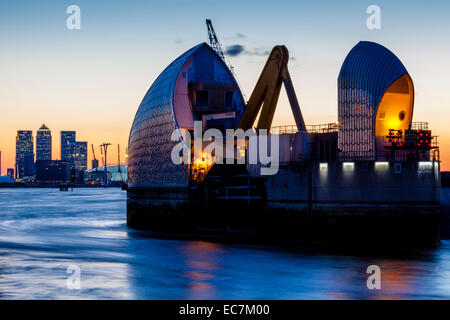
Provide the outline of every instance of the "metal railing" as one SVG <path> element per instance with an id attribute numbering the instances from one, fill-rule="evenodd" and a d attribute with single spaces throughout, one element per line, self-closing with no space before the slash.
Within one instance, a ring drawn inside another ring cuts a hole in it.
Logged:
<path id="1" fill-rule="evenodd" d="M 310 125 L 306 125 L 308 133 L 322 133 L 337 132 L 340 124 L 334 123 L 326 123 L 328 124 Z M 270 129 L 271 134 L 292 134 L 298 132 L 297 125 L 285 125 L 283 126 L 275 126 Z M 428 122 L 411 122 L 411 130 L 428 130 L 429 126 Z"/>
<path id="2" fill-rule="evenodd" d="M 339 161 L 344 161 L 342 162 L 349 161 L 371 161 L 376 159 L 376 155 L 375 151 L 347 151 L 343 152 L 338 152 L 338 156 L 337 157 Z"/>
<path id="3" fill-rule="evenodd" d="M 307 132 L 310 133 L 326 133 L 337 132 L 339 127 L 338 124 L 334 123 L 327 123 L 329 124 L 311 125 L 307 125 Z M 295 125 L 286 125 L 284 126 L 276 126 L 271 128 L 270 131 L 271 134 L 293 134 L 298 132 L 297 126 Z"/>
<path id="4" fill-rule="evenodd" d="M 428 122 L 412 122 L 411 125 L 411 130 L 428 130 Z"/>

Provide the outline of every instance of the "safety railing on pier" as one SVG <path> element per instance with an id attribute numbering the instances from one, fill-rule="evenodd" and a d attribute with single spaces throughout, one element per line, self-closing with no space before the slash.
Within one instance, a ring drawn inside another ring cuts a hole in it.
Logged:
<path id="1" fill-rule="evenodd" d="M 393 153 L 388 150 L 376 152 L 372 151 L 366 152 L 357 151 L 359 152 L 342 152 L 338 153 L 338 160 L 342 162 L 353 161 L 392 161 L 396 162 L 415 161 L 440 161 L 440 154 L 439 149 L 435 149 L 427 150 L 398 150 Z"/>
<path id="2" fill-rule="evenodd" d="M 327 123 L 329 124 L 311 125 L 306 125 L 308 133 L 326 133 L 337 132 L 338 130 L 338 124 L 334 123 Z M 275 126 L 270 129 L 270 133 L 273 134 L 293 134 L 298 132 L 297 126 L 295 125 L 287 125 L 285 126 Z"/>

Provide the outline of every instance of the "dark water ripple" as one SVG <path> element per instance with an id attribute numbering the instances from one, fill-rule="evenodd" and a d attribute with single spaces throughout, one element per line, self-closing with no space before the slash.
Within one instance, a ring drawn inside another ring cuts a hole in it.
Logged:
<path id="1" fill-rule="evenodd" d="M 425 298 L 438 299 L 450 298 L 450 242 L 446 241 L 436 250 L 420 251 L 398 256 L 356 256 L 326 253 L 312 250 L 274 248 L 258 246 L 228 245 L 196 241 L 181 241 L 154 239 L 141 232 L 127 228 L 125 218 L 126 214 L 125 193 L 119 190 L 87 189 L 64 192 L 48 189 L 0 189 L 0 299 L 421 299 Z M 379 265 L 382 270 L 382 290 L 369 291 L 366 286 L 366 267 L 373 264 Z M 67 267 L 75 264 L 81 268 L 81 290 L 71 290 L 67 288 Z"/>

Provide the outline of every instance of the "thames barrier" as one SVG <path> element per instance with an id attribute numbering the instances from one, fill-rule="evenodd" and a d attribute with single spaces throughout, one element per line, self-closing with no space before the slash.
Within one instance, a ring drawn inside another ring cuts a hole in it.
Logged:
<path id="1" fill-rule="evenodd" d="M 322 125 L 305 125 L 300 106 L 288 69 L 289 53 L 285 46 L 275 46 L 271 53 L 249 99 L 246 103 L 233 73 L 218 53 L 206 43 L 199 44 L 181 55 L 162 72 L 149 89 L 136 114 L 129 137 L 127 220 L 129 226 L 172 234 L 244 239 L 277 237 L 286 240 L 316 240 L 420 245 L 433 246 L 439 242 L 440 206 L 440 162 L 437 141 L 425 122 L 413 121 L 414 97 L 414 84 L 402 62 L 390 51 L 377 43 L 361 41 L 352 48 L 342 65 L 337 82 L 338 122 Z M 276 174 L 262 174 L 261 169 L 267 167 L 267 163 L 250 163 L 252 138 L 260 141 L 259 147 L 273 148 L 268 137 L 276 137 L 278 158 Z M 282 85 L 286 90 L 295 124 L 273 128 L 272 123 Z M 202 139 L 199 151 L 193 151 L 195 142 L 191 139 L 198 123 L 202 133 L 212 129 L 223 134 L 223 138 Z M 188 159 L 175 164 L 172 156 L 174 147 L 180 143 L 190 152 Z M 233 139 L 225 153 L 206 152 L 211 143 L 227 145 L 227 139 Z M 254 135 L 239 139 L 227 136 L 226 131 L 238 129 Z"/>

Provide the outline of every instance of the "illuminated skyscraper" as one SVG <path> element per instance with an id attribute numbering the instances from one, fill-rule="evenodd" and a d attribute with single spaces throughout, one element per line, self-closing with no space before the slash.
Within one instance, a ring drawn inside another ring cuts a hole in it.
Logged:
<path id="1" fill-rule="evenodd" d="M 87 170 L 87 142 L 76 141 L 76 131 L 61 131 L 61 160 L 66 161 L 69 165 L 70 169 L 75 169 L 83 171 Z"/>
<path id="2" fill-rule="evenodd" d="M 87 170 L 87 142 L 82 142 L 76 141 L 70 144 L 71 156 L 71 160 L 70 162 L 71 168 L 75 168 L 75 169 L 84 171 Z"/>
<path id="3" fill-rule="evenodd" d="M 43 160 L 51 160 L 52 158 L 52 139 L 51 132 L 48 127 L 44 124 L 43 124 L 37 132 L 36 139 L 36 161 Z"/>
<path id="4" fill-rule="evenodd" d="M 30 178 L 34 176 L 34 144 L 32 131 L 25 130 L 27 131 L 18 131 L 16 139 L 16 178 L 19 179 Z"/>
<path id="5" fill-rule="evenodd" d="M 70 163 L 72 156 L 72 150 L 71 143 L 74 143 L 76 140 L 76 132 L 74 131 L 61 131 L 61 160 Z"/>

